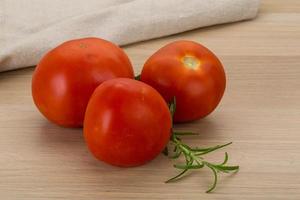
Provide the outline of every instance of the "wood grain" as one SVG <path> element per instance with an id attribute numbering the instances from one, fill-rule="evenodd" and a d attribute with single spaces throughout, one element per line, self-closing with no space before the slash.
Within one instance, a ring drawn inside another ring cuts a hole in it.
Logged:
<path id="1" fill-rule="evenodd" d="M 300 199 L 300 0 L 264 0 L 259 15 L 256 20 L 200 29 L 160 39 L 148 41 L 125 47 L 138 72 L 147 57 L 163 45 L 178 39 L 188 39 L 197 41 L 205 45 L 218 55 L 226 68 L 228 83 L 226 94 L 221 104 L 215 112 L 205 119 L 176 127 L 180 129 L 198 131 L 200 136 L 186 138 L 187 142 L 196 145 L 211 145 L 231 141 L 235 143 L 227 149 L 231 156 L 230 164 L 240 164 L 241 170 L 236 175 L 223 175 L 215 192 L 211 194 L 204 193 L 211 181 L 211 174 L 207 171 L 192 173 L 180 182 L 165 185 L 164 180 L 175 174 L 170 160 L 160 156 L 152 162 L 141 167 L 122 169 L 109 166 L 95 160 L 88 151 L 83 141 L 81 129 L 68 129 L 55 126 L 44 119 L 32 103 L 30 89 L 32 68 L 4 73 L 0 73 L 0 199 L 6 200 L 15 199 L 157 199 L 275 199 Z M 219 160 L 224 155 L 220 152 L 211 156 L 211 160 Z"/>

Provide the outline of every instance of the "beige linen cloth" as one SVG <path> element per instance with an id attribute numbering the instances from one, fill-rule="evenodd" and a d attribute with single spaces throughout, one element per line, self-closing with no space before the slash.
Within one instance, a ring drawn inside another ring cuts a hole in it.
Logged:
<path id="1" fill-rule="evenodd" d="M 256 16 L 260 0 L 0 0 L 0 71 L 4 71 L 23 67 L 36 65 L 44 53 L 50 49 L 67 40 L 84 37 L 99 37 L 116 43 L 122 45 L 181 32 L 201 27 L 218 24 L 254 18 Z"/>

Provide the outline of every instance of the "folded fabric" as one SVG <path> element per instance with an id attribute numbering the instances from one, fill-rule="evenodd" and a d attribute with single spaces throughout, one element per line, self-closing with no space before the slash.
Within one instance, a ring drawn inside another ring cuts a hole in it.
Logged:
<path id="1" fill-rule="evenodd" d="M 121 45 L 129 44 L 135 42 L 168 35 L 206 26 L 237 21 L 241 20 L 250 19 L 256 16 L 260 0 L 100 0 L 20 0 L 0 0 L 0 71 L 2 71 L 36 65 L 44 53 L 50 49 L 67 40 L 85 37 L 98 37 L 106 39 Z"/>

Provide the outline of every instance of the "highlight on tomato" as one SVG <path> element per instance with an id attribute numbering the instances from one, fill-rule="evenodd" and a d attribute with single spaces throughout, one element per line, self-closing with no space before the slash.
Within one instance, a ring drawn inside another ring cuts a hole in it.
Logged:
<path id="1" fill-rule="evenodd" d="M 118 77 L 134 78 L 134 75 L 132 66 L 127 56 L 121 48 L 110 42 L 97 38 L 84 38 L 75 40 L 68 41 L 49 51 L 41 60 L 37 66 L 33 75 L 32 82 L 32 95 L 35 104 L 42 114 L 49 120 L 59 125 L 69 127 L 81 127 L 83 123 L 85 111 L 90 97 L 97 86 L 107 80 Z"/>
<path id="2" fill-rule="evenodd" d="M 190 41 L 176 41 L 163 47 L 153 54 L 144 64 L 141 75 L 141 81 L 146 83 L 157 89 L 167 102 L 171 102 L 172 98 L 176 97 L 177 108 L 174 117 L 174 122 L 185 122 L 194 120 L 205 117 L 215 109 L 223 96 L 226 84 L 225 72 L 221 63 L 217 56 L 208 49 L 200 44 Z"/>
<path id="3" fill-rule="evenodd" d="M 132 79 L 120 78 L 116 78 L 105 82 L 98 86 L 91 97 L 87 107 L 84 123 L 84 136 L 87 144 L 90 150 L 96 158 L 109 164 L 124 167 L 129 167 L 141 165 L 155 158 L 164 149 L 170 138 L 171 132 L 171 117 L 168 106 L 164 100 L 158 92 L 150 86 L 144 83 Z"/>

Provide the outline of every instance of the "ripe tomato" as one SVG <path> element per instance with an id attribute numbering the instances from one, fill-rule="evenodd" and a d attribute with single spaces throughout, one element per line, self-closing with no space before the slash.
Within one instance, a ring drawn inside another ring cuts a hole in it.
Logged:
<path id="1" fill-rule="evenodd" d="M 200 44 L 190 41 L 178 41 L 169 44 L 159 50 L 146 61 L 142 70 L 141 77 L 141 81 L 146 83 L 157 89 L 168 103 L 175 95 L 177 108 L 174 117 L 174 122 L 182 122 L 189 121 L 204 117 L 213 111 L 219 103 L 224 93 L 226 82 L 225 73 L 221 63 L 217 57 L 209 50 Z"/>
<path id="2" fill-rule="evenodd" d="M 122 78 L 117 78 L 105 82 L 98 87 L 93 94 L 88 104 L 85 116 L 84 125 L 84 134 L 87 145 L 96 158 L 110 164 L 123 167 L 137 166 L 145 163 L 153 159 L 163 150 L 170 138 L 171 124 L 171 116 L 167 104 L 158 92 L 150 86 L 137 80 Z"/>
<path id="3" fill-rule="evenodd" d="M 32 80 L 32 94 L 34 102 L 42 114 L 51 121 L 59 125 L 70 127 L 78 127 L 82 126 L 85 112 L 88 101 L 95 88 L 100 84 L 106 80 L 118 77 L 123 77 L 134 78 L 132 66 L 128 58 L 121 48 L 107 41 L 96 38 L 84 38 L 63 43 L 46 54 L 42 59 L 36 68 Z"/>

